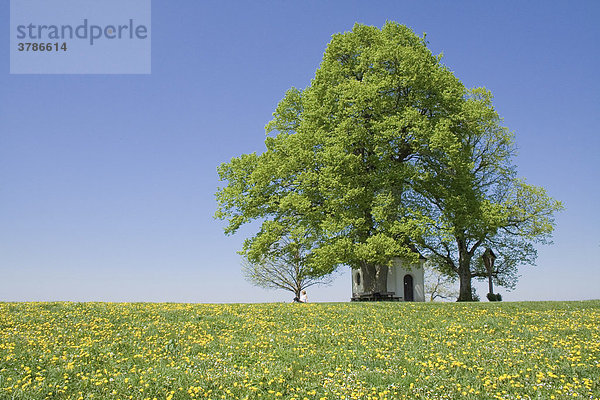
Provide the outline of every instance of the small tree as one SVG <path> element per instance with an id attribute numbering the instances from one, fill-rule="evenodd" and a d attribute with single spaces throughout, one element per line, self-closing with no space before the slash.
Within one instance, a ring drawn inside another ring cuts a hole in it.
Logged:
<path id="1" fill-rule="evenodd" d="M 313 242 L 309 236 L 292 233 L 283 236 L 269 246 L 269 251 L 258 254 L 250 252 L 241 252 L 244 256 L 242 269 L 245 278 L 254 285 L 268 289 L 282 289 L 294 293 L 295 297 L 299 298 L 302 290 L 317 284 L 329 284 L 333 281 L 331 275 L 323 275 L 311 267 L 310 260 L 310 252 Z"/>
<path id="2" fill-rule="evenodd" d="M 425 294 L 429 297 L 429 301 L 433 302 L 437 299 L 450 300 L 456 300 L 459 294 L 455 284 L 456 280 L 455 278 L 439 272 L 430 263 L 426 263 L 424 267 L 425 277 Z"/>

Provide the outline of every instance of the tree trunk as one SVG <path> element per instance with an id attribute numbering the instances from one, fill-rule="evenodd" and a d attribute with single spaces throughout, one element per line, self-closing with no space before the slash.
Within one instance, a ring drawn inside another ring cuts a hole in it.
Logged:
<path id="1" fill-rule="evenodd" d="M 457 301 L 473 301 L 471 281 L 472 279 L 470 267 L 471 260 L 471 256 L 468 252 L 463 242 L 459 240 L 458 242 L 459 258 L 459 266 L 458 270 L 460 286 L 459 292 L 459 296 Z"/>
<path id="2" fill-rule="evenodd" d="M 362 282 L 362 286 L 365 293 L 380 293 L 387 292 L 387 281 L 388 269 L 389 269 L 387 265 L 383 266 L 362 262 L 360 269 Z"/>
<path id="3" fill-rule="evenodd" d="M 381 293 L 387 292 L 387 280 L 389 267 L 386 265 L 379 265 L 376 267 L 377 271 L 377 291 Z"/>
<path id="4" fill-rule="evenodd" d="M 459 270 L 460 285 L 459 296 L 457 301 L 473 301 L 472 292 L 471 281 L 471 277 L 470 270 L 465 271 Z"/>

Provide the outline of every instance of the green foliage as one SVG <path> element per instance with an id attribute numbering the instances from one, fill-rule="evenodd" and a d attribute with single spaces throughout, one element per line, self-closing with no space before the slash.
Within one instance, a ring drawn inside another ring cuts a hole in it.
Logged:
<path id="1" fill-rule="evenodd" d="M 445 153 L 448 141 L 455 137 L 450 127 L 463 102 L 464 87 L 426 46 L 425 41 L 404 26 L 389 21 L 382 29 L 356 24 L 351 32 L 334 35 L 325 52 L 322 63 L 310 85 L 303 90 L 290 89 L 275 110 L 272 121 L 267 125 L 266 151 L 261 154 L 242 155 L 218 167 L 219 177 L 228 184 L 217 191 L 218 210 L 215 216 L 228 221 L 226 233 L 234 233 L 242 224 L 255 220 L 262 221 L 261 231 L 246 241 L 242 253 L 251 256 L 262 254 L 280 237 L 279 233 L 296 226 L 311 231 L 316 239 L 310 262 L 313 269 L 327 274 L 343 263 L 357 269 L 362 265 L 389 265 L 396 255 L 415 261 L 417 256 L 410 244 L 423 234 L 428 216 L 413 205 L 417 200 L 411 192 L 411 182 L 419 172 L 418 163 L 424 149 L 432 148 Z"/>
<path id="2" fill-rule="evenodd" d="M 449 142 L 444 151 L 430 149 L 428 154 L 421 158 L 420 169 L 414 185 L 423 213 L 429 217 L 426 233 L 419 238 L 418 247 L 441 271 L 451 276 L 461 276 L 460 300 L 470 300 L 470 282 L 472 277 L 484 279 L 488 276 L 482 257 L 485 248 L 492 248 L 496 256 L 493 278 L 496 284 L 510 288 L 514 287 L 518 277 L 516 268 L 525 264 L 533 264 L 537 255 L 534 245 L 540 243 L 548 243 L 554 227 L 554 213 L 563 208 L 561 203 L 550 198 L 542 188 L 529 185 L 516 177 L 516 168 L 512 162 L 514 151 L 514 135 L 502 126 L 500 118 L 492 107 L 492 95 L 482 87 L 467 92 L 461 112 L 456 115 L 452 130 L 456 136 L 455 146 Z"/>

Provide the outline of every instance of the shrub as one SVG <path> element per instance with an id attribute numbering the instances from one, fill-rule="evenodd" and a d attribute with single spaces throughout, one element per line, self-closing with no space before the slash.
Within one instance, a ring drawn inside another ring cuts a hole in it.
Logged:
<path id="1" fill-rule="evenodd" d="M 498 301 L 502 301 L 502 297 L 501 294 L 497 293 L 498 294 L 488 293 L 487 295 L 487 299 L 491 302 Z"/>

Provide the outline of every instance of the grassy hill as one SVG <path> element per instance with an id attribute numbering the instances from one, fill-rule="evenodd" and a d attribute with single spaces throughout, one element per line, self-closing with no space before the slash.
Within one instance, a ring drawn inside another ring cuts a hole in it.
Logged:
<path id="1" fill-rule="evenodd" d="M 441 304 L 430 303 L 258 304 L 210 305 L 206 304 L 72 303 L 0 303 L 0 399 L 300 399 L 547 399 L 600 398 L 600 301 L 568 302 Z"/>

